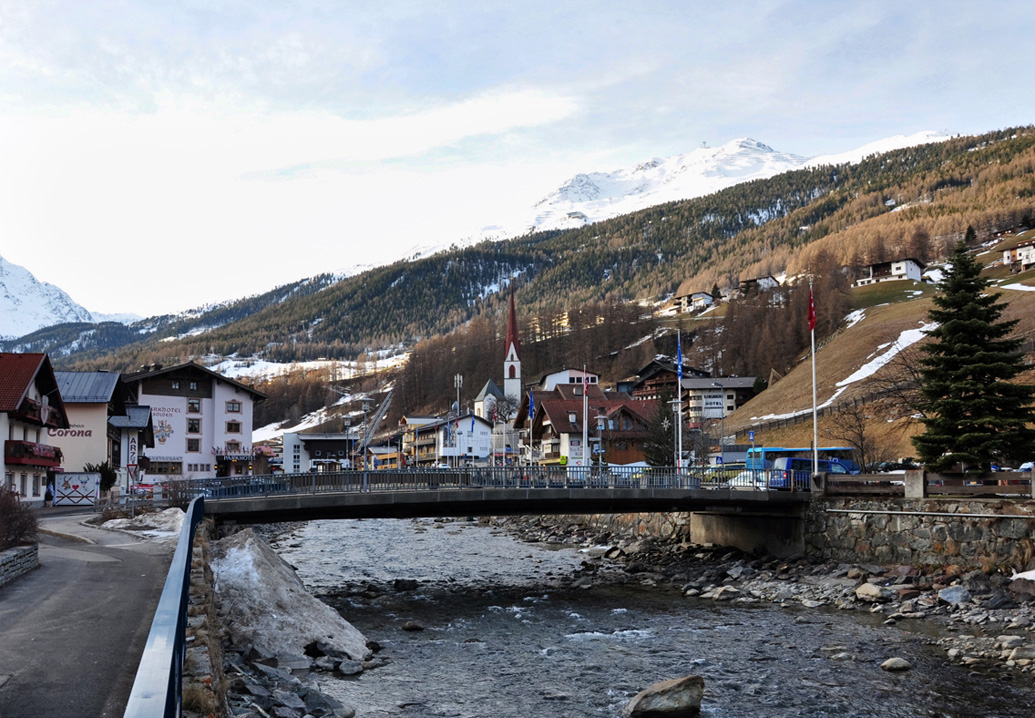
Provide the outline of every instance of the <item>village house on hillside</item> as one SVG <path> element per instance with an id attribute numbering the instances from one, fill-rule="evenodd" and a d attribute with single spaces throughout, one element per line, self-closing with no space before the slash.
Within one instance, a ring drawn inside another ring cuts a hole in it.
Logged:
<path id="1" fill-rule="evenodd" d="M 748 296 L 757 291 L 766 291 L 780 287 L 780 282 L 771 275 L 764 275 L 764 276 L 740 280 L 739 285 L 739 292 L 741 296 Z"/>
<path id="2" fill-rule="evenodd" d="M 1010 266 L 1012 272 L 1016 272 L 1025 271 L 1035 266 L 1035 239 L 1023 240 L 1012 246 L 1003 249 L 1003 263 Z"/>
<path id="3" fill-rule="evenodd" d="M 875 263 L 862 268 L 861 275 L 853 285 L 859 287 L 886 281 L 905 280 L 922 281 L 922 276 L 926 265 L 918 260 L 911 258 Z"/>
<path id="4" fill-rule="evenodd" d="M 620 388 L 625 388 L 632 397 L 642 400 L 659 400 L 664 392 L 673 398 L 677 397 L 679 378 L 678 368 L 675 361 L 668 357 L 659 355 L 649 363 L 637 371 L 636 377 L 633 381 L 623 382 Z M 690 366 L 683 360 L 683 378 L 706 378 L 710 376 L 709 372 Z"/>
<path id="5" fill-rule="evenodd" d="M 0 432 L 5 438 L 3 456 L 4 485 L 24 502 L 32 505 L 43 506 L 48 485 L 62 465 L 63 453 L 59 445 L 44 442 L 48 432 L 69 429 L 66 411 L 49 357 L 45 354 L 26 354 L 0 353 Z"/>
<path id="6" fill-rule="evenodd" d="M 719 301 L 720 297 L 713 297 L 711 293 L 707 292 L 695 292 L 690 294 L 675 297 L 668 306 L 667 311 L 674 314 L 701 312 L 713 305 L 714 301 Z"/>

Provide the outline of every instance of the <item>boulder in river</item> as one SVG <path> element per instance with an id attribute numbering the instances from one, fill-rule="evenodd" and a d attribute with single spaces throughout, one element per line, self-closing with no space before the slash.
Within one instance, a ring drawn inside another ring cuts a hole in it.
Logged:
<path id="1" fill-rule="evenodd" d="M 629 701 L 624 710 L 624 715 L 630 718 L 681 718 L 699 715 L 704 689 L 704 679 L 699 675 L 690 675 L 683 678 L 663 681 L 652 685 L 642 691 Z"/>

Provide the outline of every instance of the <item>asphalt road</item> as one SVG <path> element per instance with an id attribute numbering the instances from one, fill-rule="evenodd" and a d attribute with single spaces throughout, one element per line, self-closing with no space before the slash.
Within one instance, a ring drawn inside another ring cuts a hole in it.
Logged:
<path id="1" fill-rule="evenodd" d="M 0 588 L 0 718 L 67 718 L 122 717 L 165 578 L 174 546 L 139 540 L 129 535 L 82 526 L 80 522 L 90 514 L 66 513 L 59 509 L 43 509 L 40 513 L 40 568 Z"/>

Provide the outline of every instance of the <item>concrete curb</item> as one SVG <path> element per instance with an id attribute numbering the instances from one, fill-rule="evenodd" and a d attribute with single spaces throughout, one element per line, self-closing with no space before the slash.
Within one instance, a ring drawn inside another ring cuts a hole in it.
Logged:
<path id="1" fill-rule="evenodd" d="M 38 533 L 85 544 L 96 545 L 96 542 L 86 537 L 45 528 L 39 528 Z"/>

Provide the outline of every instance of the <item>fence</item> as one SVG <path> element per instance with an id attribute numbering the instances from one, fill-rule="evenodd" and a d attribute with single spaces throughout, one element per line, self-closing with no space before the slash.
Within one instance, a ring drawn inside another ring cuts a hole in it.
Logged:
<path id="1" fill-rule="evenodd" d="M 179 718 L 182 701 L 182 682 L 187 610 L 188 605 L 194 533 L 204 514 L 204 498 L 196 498 L 189 505 L 154 619 L 146 643 L 123 718 Z"/>

